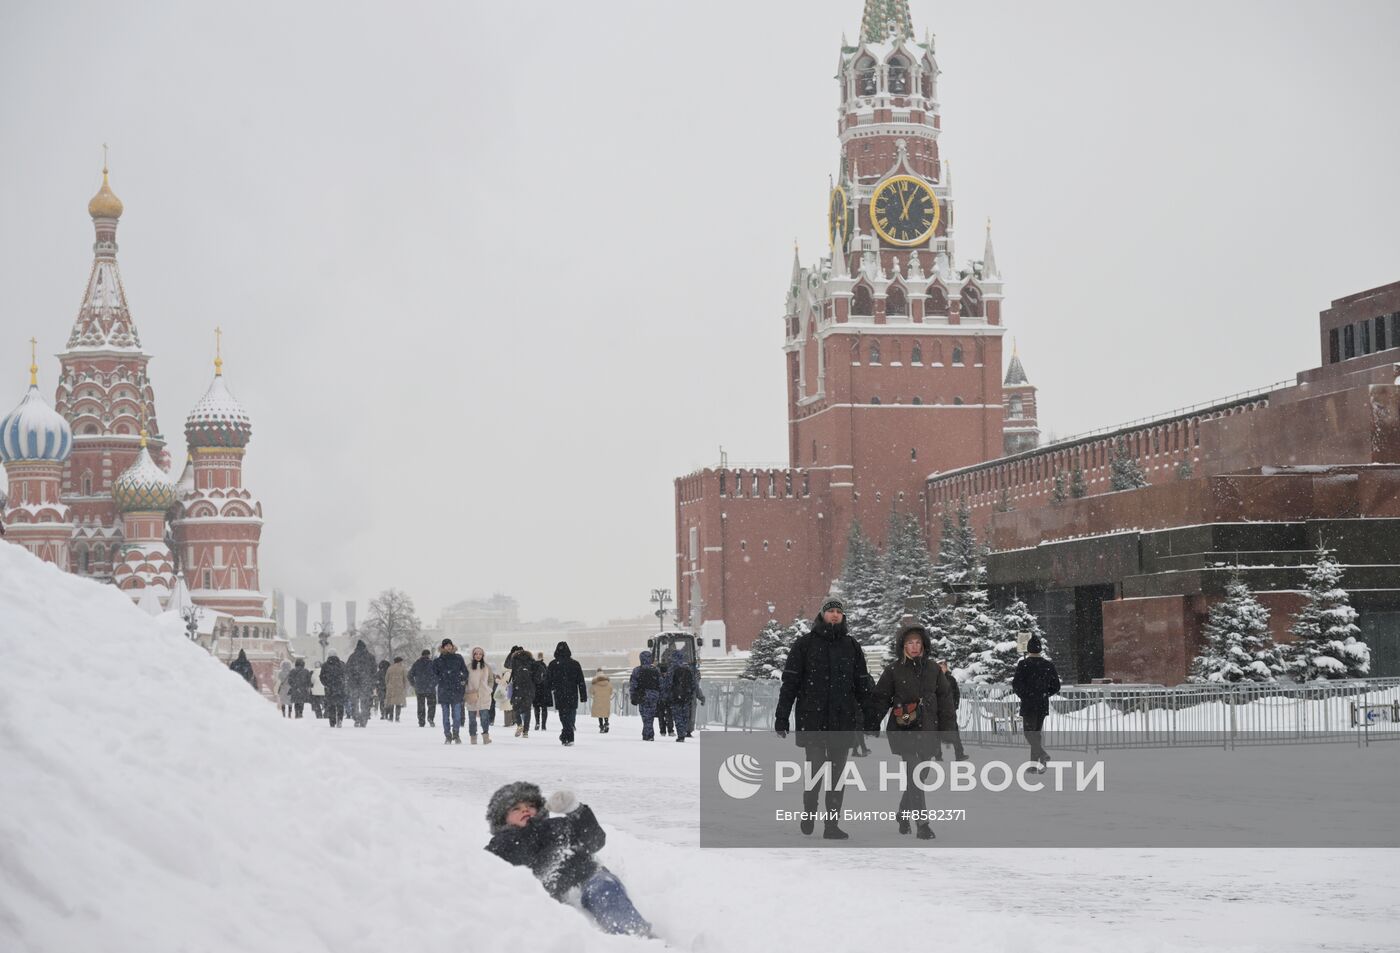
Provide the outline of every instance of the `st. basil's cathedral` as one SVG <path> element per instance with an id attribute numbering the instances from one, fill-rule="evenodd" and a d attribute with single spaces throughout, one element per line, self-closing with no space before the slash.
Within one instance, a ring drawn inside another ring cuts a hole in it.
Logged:
<path id="1" fill-rule="evenodd" d="M 117 260 L 116 231 L 124 206 L 111 188 L 104 164 L 101 188 L 87 206 L 95 231 L 94 258 L 82 303 L 59 361 L 59 375 L 52 407 L 40 393 L 36 341 L 32 339 L 28 389 L 17 407 L 0 421 L 0 454 L 8 479 L 8 492 L 0 497 L 0 524 L 6 540 L 71 573 L 118 587 L 153 614 L 194 605 L 203 609 L 201 629 L 228 651 L 237 639 L 268 666 L 282 656 L 259 587 L 258 549 L 263 522 L 262 505 L 243 484 L 242 463 L 253 430 L 249 416 L 227 387 L 220 348 L 216 348 L 213 381 L 185 419 L 184 430 L 189 453 L 180 478 L 172 479 L 170 454 L 160 426 L 146 353 L 129 309 Z"/>

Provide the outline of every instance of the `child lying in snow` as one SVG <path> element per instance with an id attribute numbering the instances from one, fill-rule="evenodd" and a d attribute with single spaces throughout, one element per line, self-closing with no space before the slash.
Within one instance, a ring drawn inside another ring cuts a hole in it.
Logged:
<path id="1" fill-rule="evenodd" d="M 621 881 L 592 857 L 604 845 L 606 836 L 588 805 L 580 804 L 571 791 L 557 791 L 546 803 L 538 786 L 524 781 L 505 785 L 495 792 L 488 803 L 487 818 L 493 836 L 485 849 L 514 865 L 529 867 L 553 898 L 562 901 L 569 890 L 580 887 L 580 903 L 607 933 L 652 936 L 649 923 L 636 911 Z"/>

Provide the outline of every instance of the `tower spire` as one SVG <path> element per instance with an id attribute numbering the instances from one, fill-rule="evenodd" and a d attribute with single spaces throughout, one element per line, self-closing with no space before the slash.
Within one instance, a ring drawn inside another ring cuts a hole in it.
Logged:
<path id="1" fill-rule="evenodd" d="M 222 371 L 223 363 L 221 355 L 221 340 L 222 332 L 220 327 L 215 327 L 216 341 L 216 358 L 214 363 L 215 367 L 216 376 L 222 376 Z"/>
<path id="2" fill-rule="evenodd" d="M 37 361 L 37 339 L 32 336 L 29 342 L 31 345 L 31 364 L 29 369 L 30 375 L 30 387 L 37 387 L 37 374 L 38 370 Z"/>
<path id="3" fill-rule="evenodd" d="M 983 259 L 982 275 L 984 279 L 992 279 L 999 278 L 1000 274 L 995 259 L 992 239 L 991 218 L 988 217 L 986 225 L 986 236 Z"/>
<path id="4" fill-rule="evenodd" d="M 882 43 L 892 40 L 898 41 L 912 38 L 914 34 L 908 0 L 865 0 L 861 29 L 861 40 L 865 43 Z"/>

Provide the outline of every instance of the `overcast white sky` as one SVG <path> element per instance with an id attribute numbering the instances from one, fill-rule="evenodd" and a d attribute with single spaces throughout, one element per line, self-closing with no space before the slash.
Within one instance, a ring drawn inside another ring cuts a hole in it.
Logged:
<path id="1" fill-rule="evenodd" d="M 264 501 L 263 584 L 311 600 L 366 598 L 389 585 L 407 589 L 427 622 L 453 600 L 508 591 L 527 615 L 597 620 L 645 612 L 650 587 L 673 584 L 673 478 L 729 452 L 731 461 L 783 463 L 786 443 L 780 318 L 795 236 L 809 259 L 823 247 L 826 182 L 836 163 L 834 71 L 842 32 L 856 37 L 863 0 L 656 2 L 110 4 L 7 1 L 0 10 L 0 415 L 22 396 L 31 334 L 50 355 L 65 343 L 87 276 L 93 238 L 85 204 L 100 183 L 101 142 L 111 143 L 112 185 L 127 207 L 118 235 L 125 288 L 151 362 L 162 428 L 183 460 L 182 419 L 208 385 L 215 325 L 223 326 L 228 383 L 254 416 L 246 482 Z M 916 31 L 938 34 L 945 157 L 952 159 L 961 259 L 980 255 L 983 218 L 993 216 L 1009 322 L 1051 430 L 1065 435 L 1276 381 L 1316 362 L 1315 314 L 1334 298 L 1400 278 L 1400 3 L 913 2 Z M 58 361 L 41 359 L 43 391 L 51 399 Z"/>

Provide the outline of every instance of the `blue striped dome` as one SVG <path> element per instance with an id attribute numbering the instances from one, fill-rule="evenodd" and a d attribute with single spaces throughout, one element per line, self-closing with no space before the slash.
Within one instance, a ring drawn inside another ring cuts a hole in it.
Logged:
<path id="1" fill-rule="evenodd" d="M 67 459 L 72 449 L 72 433 L 67 421 L 47 404 L 40 396 L 37 385 L 31 384 L 20 405 L 0 422 L 0 461 L 8 462 L 44 461 L 61 462 Z"/>

